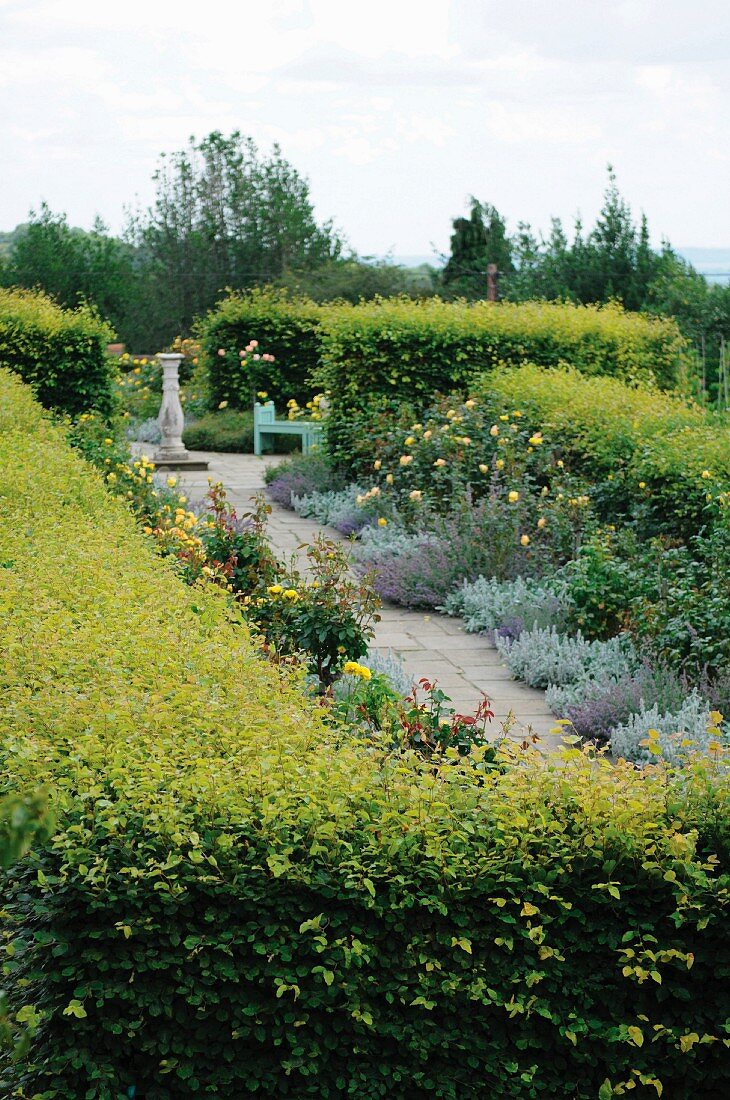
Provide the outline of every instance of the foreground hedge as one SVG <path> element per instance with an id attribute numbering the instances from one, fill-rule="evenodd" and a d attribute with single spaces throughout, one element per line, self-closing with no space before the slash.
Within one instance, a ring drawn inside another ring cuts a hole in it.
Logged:
<path id="1" fill-rule="evenodd" d="M 112 330 L 88 307 L 82 306 L 75 310 L 64 310 L 43 294 L 35 291 L 0 288 L 0 365 L 16 372 L 27 382 L 32 384 L 39 399 L 44 406 L 73 414 L 95 409 L 105 415 L 111 414 L 114 405 L 113 390 L 115 368 L 106 355 L 106 347 L 113 336 Z"/>
<path id="2" fill-rule="evenodd" d="M 39 1097 L 120 1097 L 133 1084 L 144 1098 L 260 1095 L 303 1097 L 607 1097 L 630 1081 L 641 1095 L 722 1097 L 729 1087 L 728 779 L 720 764 L 707 761 L 682 776 L 591 764 L 575 752 L 555 768 L 527 759 L 501 773 L 453 764 L 435 772 L 411 757 L 387 754 L 324 726 L 320 713 L 260 660 L 221 596 L 184 588 L 154 556 L 121 505 L 110 500 L 97 475 L 72 454 L 21 389 L 0 372 L 0 615 L 7 626 L 0 676 L 0 773 L 5 791 L 48 782 L 59 826 L 45 851 L 29 856 L 6 884 L 5 932 L 14 938 L 8 974 L 44 1015 L 28 1068 L 12 1070 L 12 1083 Z"/>
<path id="3" fill-rule="evenodd" d="M 609 519 L 617 514 L 631 512 L 647 530 L 690 537 L 705 524 L 723 516 L 730 521 L 730 429 L 711 413 L 671 395 L 625 385 L 614 379 L 587 379 L 574 370 L 547 370 L 529 364 L 513 371 L 489 373 L 473 387 L 475 395 L 493 406 L 494 415 L 517 407 L 534 427 L 542 430 L 551 445 L 570 460 L 572 466 L 597 484 L 594 499 Z"/>

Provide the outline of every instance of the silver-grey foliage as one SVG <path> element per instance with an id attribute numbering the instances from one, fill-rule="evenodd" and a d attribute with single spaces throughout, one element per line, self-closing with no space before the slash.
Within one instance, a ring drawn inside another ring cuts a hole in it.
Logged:
<path id="1" fill-rule="evenodd" d="M 589 641 L 580 634 L 570 636 L 559 633 L 554 627 L 546 628 L 537 627 L 522 633 L 515 639 L 497 637 L 496 642 L 499 651 L 505 659 L 514 675 L 532 686 L 545 688 L 549 686 L 578 685 L 591 681 L 616 681 L 628 674 L 636 667 L 637 659 L 629 640 L 623 635 L 605 641 Z"/>
<path id="2" fill-rule="evenodd" d="M 556 591 L 533 579 L 520 577 L 512 581 L 502 581 L 481 576 L 474 582 L 465 582 L 449 595 L 442 610 L 451 615 L 463 617 L 466 631 L 491 633 L 510 620 L 519 620 L 524 629 L 554 627 L 558 629 L 564 625 L 569 608 L 569 602 L 564 593 Z"/>
<path id="3" fill-rule="evenodd" d="M 659 741 L 664 759 L 675 762 L 693 750 L 707 750 L 712 736 L 709 732 L 711 706 L 693 689 L 680 708 L 673 713 L 661 713 L 658 706 L 643 709 L 614 730 L 611 736 L 611 748 L 614 755 L 641 763 L 657 759 L 641 742 L 647 740 L 649 730 L 656 730 L 659 734 Z M 727 743 L 727 729 L 723 737 Z"/>

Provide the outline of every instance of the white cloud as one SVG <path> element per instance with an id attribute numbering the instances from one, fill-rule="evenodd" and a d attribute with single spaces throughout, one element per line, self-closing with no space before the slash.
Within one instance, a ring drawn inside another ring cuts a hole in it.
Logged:
<path id="1" fill-rule="evenodd" d="M 430 239 L 445 247 L 451 219 L 471 192 L 497 203 L 514 222 L 521 217 L 545 227 L 552 212 L 568 218 L 580 206 L 588 216 L 600 204 L 606 160 L 613 160 L 626 195 L 672 238 L 709 244 L 730 239 L 730 211 L 715 199 L 729 189 L 727 100 L 730 11 L 723 0 L 703 0 L 693 7 L 677 0 L 617 0 L 601 5 L 569 0 L 266 0 L 156 0 L 0 0 L 0 108 L 9 122 L 0 132 L 3 189 L 0 198 L 0 229 L 20 221 L 41 195 L 82 225 L 98 210 L 116 226 L 123 203 L 137 192 L 150 196 L 155 157 L 215 128 L 248 132 L 264 147 L 275 141 L 309 178 L 320 212 L 343 225 L 356 246 L 369 253 L 394 245 L 399 252 L 427 251 Z"/>

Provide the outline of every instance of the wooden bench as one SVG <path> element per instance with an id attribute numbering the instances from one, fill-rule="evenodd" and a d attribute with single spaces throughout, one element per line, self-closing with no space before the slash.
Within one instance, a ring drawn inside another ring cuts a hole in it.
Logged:
<path id="1" fill-rule="evenodd" d="M 272 436 L 282 434 L 297 435 L 301 437 L 302 443 L 302 453 L 306 455 L 311 452 L 321 437 L 322 425 L 313 421 L 301 420 L 277 420 L 274 402 L 269 401 L 264 404 L 255 401 L 254 408 L 254 454 L 259 455 L 272 450 L 273 446 Z"/>

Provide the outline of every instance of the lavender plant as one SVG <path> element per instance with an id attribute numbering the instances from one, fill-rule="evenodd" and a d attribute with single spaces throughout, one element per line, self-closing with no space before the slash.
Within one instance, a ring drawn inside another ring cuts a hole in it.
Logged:
<path id="1" fill-rule="evenodd" d="M 562 717 L 568 717 L 579 736 L 601 741 L 609 740 L 614 729 L 628 721 L 633 715 L 653 706 L 657 706 L 664 712 L 676 712 L 682 705 L 691 689 L 685 677 L 666 667 L 654 665 L 645 659 L 635 674 L 623 677 L 615 682 L 596 682 L 589 686 L 580 702 L 566 705 Z M 706 690 L 703 695 L 709 699 L 709 695 Z"/>
<path id="2" fill-rule="evenodd" d="M 323 454 L 307 455 L 295 455 L 277 465 L 268 466 L 265 471 L 264 478 L 267 488 L 267 493 L 271 499 L 287 508 L 291 507 L 292 495 L 302 496 L 319 491 L 323 492 L 337 487 L 331 466 Z"/>

